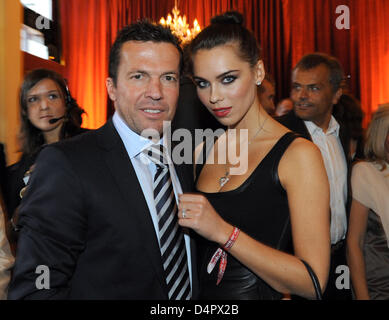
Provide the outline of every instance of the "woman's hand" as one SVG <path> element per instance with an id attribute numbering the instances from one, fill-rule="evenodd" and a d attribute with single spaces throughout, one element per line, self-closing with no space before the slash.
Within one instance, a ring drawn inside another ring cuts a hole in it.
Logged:
<path id="1" fill-rule="evenodd" d="M 179 219 L 178 223 L 183 227 L 187 227 L 192 229 L 205 238 L 223 245 L 227 242 L 231 233 L 232 233 L 233 227 L 221 218 L 219 214 L 214 209 L 207 199 L 207 198 L 200 194 L 187 193 L 179 195 L 178 217 Z M 185 210 L 185 217 L 183 217 L 183 210 Z"/>

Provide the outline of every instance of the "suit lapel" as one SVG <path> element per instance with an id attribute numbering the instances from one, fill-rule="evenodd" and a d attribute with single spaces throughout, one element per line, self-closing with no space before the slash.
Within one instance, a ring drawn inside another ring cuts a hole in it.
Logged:
<path id="1" fill-rule="evenodd" d="M 294 115 L 293 119 L 295 122 L 295 130 L 292 131 L 296 131 L 294 132 L 301 134 L 303 137 L 311 141 L 312 141 L 312 138 L 305 124 L 304 120 L 301 119 L 296 116 L 294 112 L 291 112 L 289 113 Z"/>
<path id="2" fill-rule="evenodd" d="M 123 199 L 130 213 L 134 217 L 139 228 L 139 232 L 146 240 L 142 242 L 145 249 L 149 254 L 150 259 L 155 270 L 162 287 L 168 296 L 168 291 L 165 279 L 160 250 L 157 237 L 155 233 L 154 227 L 143 192 L 130 159 L 121 140 L 119 135 L 113 125 L 112 120 L 109 120 L 103 129 L 100 136 L 100 144 L 103 148 L 104 158 L 109 169 L 117 184 Z"/>
<path id="3" fill-rule="evenodd" d="M 349 162 L 349 148 L 350 138 L 348 133 L 344 126 L 339 122 L 340 127 L 339 132 L 339 138 L 341 142 L 345 155 L 347 162 Z"/>
<path id="4" fill-rule="evenodd" d="M 181 185 L 183 193 L 184 192 L 192 192 L 193 190 L 193 175 L 190 174 L 191 166 L 182 164 L 183 165 L 174 165 L 174 167 Z"/>
<path id="5" fill-rule="evenodd" d="M 278 121 L 289 129 L 301 135 L 305 138 L 311 141 L 312 141 L 311 135 L 310 135 L 308 130 L 303 120 L 297 117 L 294 111 L 294 110 L 281 117 L 276 118 L 277 122 Z"/>
<path id="6" fill-rule="evenodd" d="M 179 165 L 175 164 L 173 160 L 174 167 L 181 185 L 183 193 L 184 192 L 193 192 L 194 190 L 194 184 L 193 167 L 193 163 L 187 164 L 184 163 Z M 171 140 L 172 150 L 177 146 L 177 142 Z"/>

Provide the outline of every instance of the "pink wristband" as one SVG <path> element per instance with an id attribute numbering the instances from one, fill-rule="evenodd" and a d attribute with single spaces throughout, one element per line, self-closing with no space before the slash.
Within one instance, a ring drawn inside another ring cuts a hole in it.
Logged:
<path id="1" fill-rule="evenodd" d="M 238 236 L 241 230 L 236 227 L 234 227 L 233 231 L 230 236 L 226 243 L 223 245 L 223 249 L 226 251 L 229 251 L 232 247 L 237 239 Z"/>
<path id="2" fill-rule="evenodd" d="M 233 231 L 230 236 L 227 242 L 223 245 L 223 250 L 222 248 L 218 248 L 212 257 L 207 267 L 207 273 L 211 273 L 220 258 L 219 269 L 217 279 L 217 285 L 220 283 L 223 277 L 226 268 L 227 262 L 227 255 L 226 251 L 229 251 L 235 242 L 240 232 L 239 228 L 234 227 Z"/>

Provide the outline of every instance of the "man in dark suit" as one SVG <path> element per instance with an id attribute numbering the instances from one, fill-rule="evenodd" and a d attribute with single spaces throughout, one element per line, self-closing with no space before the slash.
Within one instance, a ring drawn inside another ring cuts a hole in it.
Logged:
<path id="1" fill-rule="evenodd" d="M 292 85 L 291 98 L 294 104 L 293 111 L 277 119 L 285 126 L 312 141 L 318 146 L 322 154 L 330 185 L 331 233 L 331 264 L 329 278 L 324 298 L 329 299 L 347 299 L 351 298 L 348 279 L 342 279 L 342 272 L 347 277 L 347 266 L 345 254 L 345 237 L 347 229 L 348 190 L 348 178 L 350 134 L 332 115 L 333 108 L 342 94 L 341 84 L 343 79 L 343 71 L 340 62 L 333 57 L 320 53 L 313 53 L 305 56 L 297 63 L 292 73 Z"/>
<path id="2" fill-rule="evenodd" d="M 67 141 L 48 146 L 40 154 L 21 205 L 19 221 L 20 232 L 16 262 L 9 293 L 9 299 L 163 299 L 182 300 L 196 297 L 197 285 L 193 245 L 188 233 L 178 226 L 176 200 L 181 192 L 192 191 L 192 167 L 176 166 L 163 160 L 170 158 L 165 149 L 162 153 L 159 147 L 170 143 L 163 131 L 165 121 L 171 121 L 175 113 L 179 90 L 179 81 L 182 68 L 182 51 L 177 40 L 169 30 L 142 20 L 121 30 L 110 52 L 109 77 L 106 82 L 108 93 L 115 106 L 116 113 L 102 128 Z M 161 157 L 153 158 L 154 153 Z"/>

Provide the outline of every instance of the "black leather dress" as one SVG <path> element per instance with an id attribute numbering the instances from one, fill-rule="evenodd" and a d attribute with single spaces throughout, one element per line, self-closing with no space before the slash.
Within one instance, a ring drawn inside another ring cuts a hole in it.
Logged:
<path id="1" fill-rule="evenodd" d="M 235 190 L 217 193 L 203 193 L 223 219 L 240 229 L 251 237 L 268 246 L 287 252 L 292 252 L 291 231 L 287 196 L 278 179 L 278 164 L 285 151 L 294 139 L 299 136 L 289 131 L 277 142 L 245 182 Z M 247 300 L 273 300 L 282 298 L 282 294 L 276 291 L 250 270 L 228 253 L 227 264 L 223 279 L 220 284 L 216 285 L 219 264 L 217 264 L 211 273 L 207 274 L 207 266 L 214 253 L 218 248 L 218 244 L 209 241 L 198 236 L 198 254 L 200 285 L 200 299 Z M 198 165 L 196 169 L 198 178 L 202 166 Z"/>

